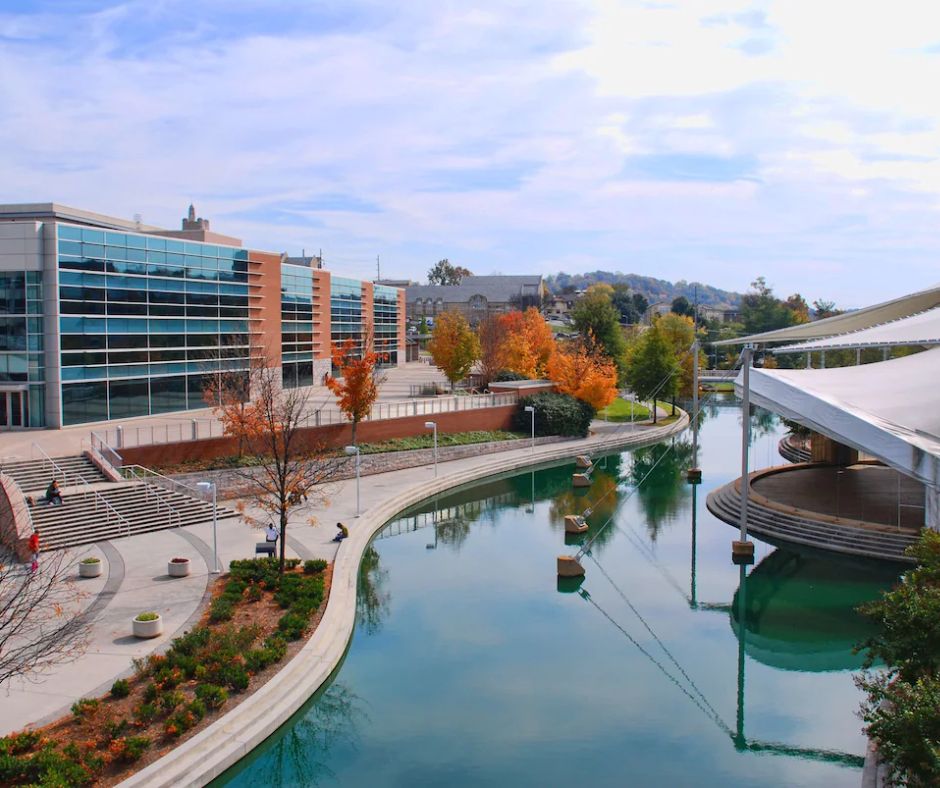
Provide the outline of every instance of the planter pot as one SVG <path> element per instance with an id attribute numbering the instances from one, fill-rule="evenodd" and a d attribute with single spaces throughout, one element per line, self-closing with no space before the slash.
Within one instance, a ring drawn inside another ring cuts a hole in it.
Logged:
<path id="1" fill-rule="evenodd" d="M 89 563 L 85 563 L 81 562 L 78 564 L 80 577 L 87 578 L 92 578 L 100 576 L 103 570 L 103 563 L 100 561 Z"/>
<path id="2" fill-rule="evenodd" d="M 141 638 L 153 638 L 161 635 L 163 630 L 162 617 L 158 616 L 156 619 L 147 621 L 140 621 L 135 618 L 132 621 L 133 633 L 134 637 Z"/>
<path id="3" fill-rule="evenodd" d="M 183 562 L 176 562 L 172 561 L 168 562 L 168 575 L 172 577 L 184 577 L 190 574 L 191 561 L 188 559 Z"/>

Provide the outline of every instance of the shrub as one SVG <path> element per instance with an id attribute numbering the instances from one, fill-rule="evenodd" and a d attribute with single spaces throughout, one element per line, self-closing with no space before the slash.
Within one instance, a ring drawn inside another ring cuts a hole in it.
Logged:
<path id="1" fill-rule="evenodd" d="M 295 569 L 300 563 L 301 559 L 297 558 L 289 558 L 285 560 L 285 565 L 287 569 Z"/>
<path id="2" fill-rule="evenodd" d="M 105 724 L 104 729 L 107 739 L 112 740 L 118 738 L 126 731 L 129 726 L 129 722 L 124 719 L 119 720 L 110 720 Z"/>
<path id="3" fill-rule="evenodd" d="M 139 705 L 134 711 L 134 716 L 137 721 L 143 724 L 149 723 L 157 717 L 158 712 L 156 704 L 152 702 L 146 702 Z"/>
<path id="4" fill-rule="evenodd" d="M 249 602 L 257 602 L 261 600 L 263 596 L 262 589 L 257 585 L 253 584 L 248 587 L 246 594 L 246 600 Z"/>
<path id="5" fill-rule="evenodd" d="M 302 638 L 307 626 L 307 618 L 296 613 L 287 613 L 278 621 L 278 628 L 288 640 L 296 640 Z"/>
<path id="6" fill-rule="evenodd" d="M 196 687 L 195 693 L 197 698 L 203 702 L 208 709 L 218 709 L 228 700 L 228 693 L 225 688 L 212 684 L 201 684 Z"/>
<path id="7" fill-rule="evenodd" d="M 130 692 L 130 687 L 129 682 L 125 679 L 117 679 L 112 685 L 110 692 L 111 696 L 118 699 L 127 697 Z"/>
<path id="8" fill-rule="evenodd" d="M 181 691 L 177 690 L 170 690 L 159 697 L 159 705 L 164 713 L 168 713 L 172 711 L 180 705 L 185 702 L 185 697 Z"/>
<path id="9" fill-rule="evenodd" d="M 209 620 L 212 624 L 230 620 L 234 614 L 234 604 L 223 596 L 213 601 L 210 607 Z"/>
<path id="10" fill-rule="evenodd" d="M 520 399 L 516 411 L 513 415 L 513 429 L 522 432 L 531 433 L 531 414 L 523 410 L 527 406 L 535 407 L 535 431 L 538 436 L 553 435 L 580 437 L 585 437 L 595 413 L 594 409 L 589 405 L 568 395 L 551 392 L 544 392 Z"/>
<path id="11" fill-rule="evenodd" d="M 81 720 L 92 717 L 98 710 L 100 703 L 98 699 L 82 698 L 72 704 L 71 709 L 72 713 L 77 719 Z"/>
<path id="12" fill-rule="evenodd" d="M 150 745 L 150 740 L 145 736 L 128 736 L 124 741 L 124 751 L 121 755 L 121 760 L 126 761 L 139 761 L 144 752 Z"/>
<path id="13" fill-rule="evenodd" d="M 326 560 L 322 559 L 304 560 L 303 569 L 304 573 L 308 575 L 322 573 L 328 565 Z"/>
<path id="14" fill-rule="evenodd" d="M 239 692 L 244 690 L 248 687 L 249 681 L 249 676 L 246 669 L 242 664 L 227 664 L 220 671 L 221 677 L 225 684 L 233 690 Z"/>
<path id="15" fill-rule="evenodd" d="M 151 703 L 155 701 L 158 696 L 159 692 L 158 688 L 155 683 L 150 683 L 145 688 L 143 694 L 143 699 L 145 703 Z"/>
<path id="16" fill-rule="evenodd" d="M 222 597 L 232 602 L 236 602 L 240 600 L 248 584 L 243 579 L 237 578 L 233 578 L 227 582 L 222 594 Z"/>
<path id="17" fill-rule="evenodd" d="M 529 380 L 530 378 L 520 373 L 510 370 L 500 370 L 492 379 L 493 382 L 504 382 Z"/>
<path id="18" fill-rule="evenodd" d="M 158 613 L 151 611 L 146 612 L 142 612 L 136 616 L 136 620 L 141 622 L 152 621 L 156 620 L 160 617 Z"/>
<path id="19" fill-rule="evenodd" d="M 16 755 L 27 752 L 37 745 L 41 738 L 39 733 L 34 731 L 22 731 L 0 739 L 0 755 Z"/>
<path id="20" fill-rule="evenodd" d="M 89 557 L 82 559 L 80 563 L 88 565 L 93 564 L 100 563 L 100 558 L 96 557 Z"/>

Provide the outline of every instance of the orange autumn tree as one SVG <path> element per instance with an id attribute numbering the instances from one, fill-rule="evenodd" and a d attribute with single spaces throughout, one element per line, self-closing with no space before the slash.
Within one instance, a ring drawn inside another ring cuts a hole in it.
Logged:
<path id="1" fill-rule="evenodd" d="M 360 355 L 355 352 L 356 342 L 351 338 L 344 341 L 342 345 L 333 344 L 332 355 L 333 366 L 337 369 L 339 377 L 327 376 L 325 384 L 336 397 L 338 406 L 352 424 L 351 444 L 356 445 L 356 432 L 358 423 L 369 414 L 378 396 L 379 387 L 385 378 L 376 376 L 376 366 L 380 359 L 380 355 L 368 349 Z M 366 348 L 373 347 L 371 337 L 364 339 Z"/>
<path id="2" fill-rule="evenodd" d="M 524 312 L 513 311 L 499 317 L 506 334 L 504 349 L 504 368 L 532 379 L 538 379 L 546 376 L 550 359 L 556 351 L 556 345 L 551 329 L 537 308 L 531 307 Z"/>
<path id="3" fill-rule="evenodd" d="M 467 377 L 480 353 L 479 340 L 461 313 L 448 310 L 437 316 L 431 340 L 427 344 L 434 363 L 443 373 L 450 383 L 452 392 L 456 382 Z"/>
<path id="4" fill-rule="evenodd" d="M 566 347 L 560 347 L 550 358 L 548 364 L 548 376 L 556 385 L 559 392 L 570 395 L 589 404 L 596 410 L 600 410 L 613 402 L 617 394 L 617 368 L 609 359 L 596 353 L 590 353 L 583 343 Z"/>

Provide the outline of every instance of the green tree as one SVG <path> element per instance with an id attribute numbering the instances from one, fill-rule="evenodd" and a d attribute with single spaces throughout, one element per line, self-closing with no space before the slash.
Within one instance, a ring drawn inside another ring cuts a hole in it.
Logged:
<path id="1" fill-rule="evenodd" d="M 423 316 L 418 326 L 418 333 L 422 335 L 426 335 L 431 333 L 430 327 L 428 325 L 426 317 Z"/>
<path id="2" fill-rule="evenodd" d="M 867 732 L 878 743 L 879 751 L 889 765 L 895 784 L 917 786 L 940 785 L 940 533 L 924 528 L 919 541 L 907 551 L 918 563 L 916 568 L 907 572 L 901 583 L 881 599 L 863 606 L 861 610 L 878 624 L 879 631 L 858 648 L 868 648 L 866 668 L 881 660 L 888 666 L 888 672 L 866 673 L 855 681 L 868 696 L 861 709 Z"/>
<path id="3" fill-rule="evenodd" d="M 463 267 L 452 265 L 447 258 L 437 262 L 428 272 L 428 283 L 431 285 L 458 285 L 465 277 L 472 276 L 472 272 Z"/>
<path id="4" fill-rule="evenodd" d="M 741 317 L 746 334 L 759 333 L 786 327 L 794 324 L 794 315 L 785 303 L 776 298 L 763 276 L 759 276 L 751 285 L 751 290 L 742 298 L 741 307 Z"/>
<path id="5" fill-rule="evenodd" d="M 614 289 L 608 285 L 593 285 L 575 305 L 570 314 L 574 325 L 591 351 L 600 352 L 614 363 L 618 371 L 618 383 L 622 383 L 626 373 L 626 341 L 620 325 L 620 313 L 613 303 Z"/>
<path id="6" fill-rule="evenodd" d="M 640 400 L 668 399 L 675 396 L 677 390 L 678 366 L 674 351 L 658 326 L 654 325 L 639 337 L 629 356 L 626 367 L 626 377 L 627 383 Z M 657 420 L 657 411 L 653 402 L 654 424 Z"/>
<path id="7" fill-rule="evenodd" d="M 431 339 L 428 344 L 428 349 L 436 366 L 441 370 L 450 382 L 452 392 L 456 382 L 465 378 L 480 354 L 479 340 L 461 313 L 454 311 L 445 311 L 437 317 Z"/>
<path id="8" fill-rule="evenodd" d="M 673 300 L 671 306 L 671 312 L 683 316 L 694 316 L 694 309 L 693 307 L 685 296 L 679 296 Z"/>

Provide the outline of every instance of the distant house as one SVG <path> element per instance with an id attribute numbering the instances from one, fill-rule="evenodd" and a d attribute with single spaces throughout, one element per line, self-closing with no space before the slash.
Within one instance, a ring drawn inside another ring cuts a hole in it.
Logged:
<path id="1" fill-rule="evenodd" d="M 575 302 L 575 295 L 573 294 L 568 296 L 555 294 L 547 299 L 544 311 L 547 316 L 555 316 L 562 317 L 568 315 Z"/>
<path id="2" fill-rule="evenodd" d="M 459 285 L 415 285 L 406 287 L 406 300 L 407 320 L 417 322 L 424 318 L 432 318 L 444 311 L 453 310 L 462 312 L 471 324 L 475 324 L 488 314 L 508 312 L 527 302 L 540 305 L 547 294 L 542 275 L 496 275 L 492 276 L 472 276 L 464 278 Z"/>
<path id="3" fill-rule="evenodd" d="M 698 310 L 701 317 L 707 320 L 716 320 L 723 323 L 729 323 L 740 322 L 740 310 L 720 307 L 704 306 L 699 306 Z"/>

